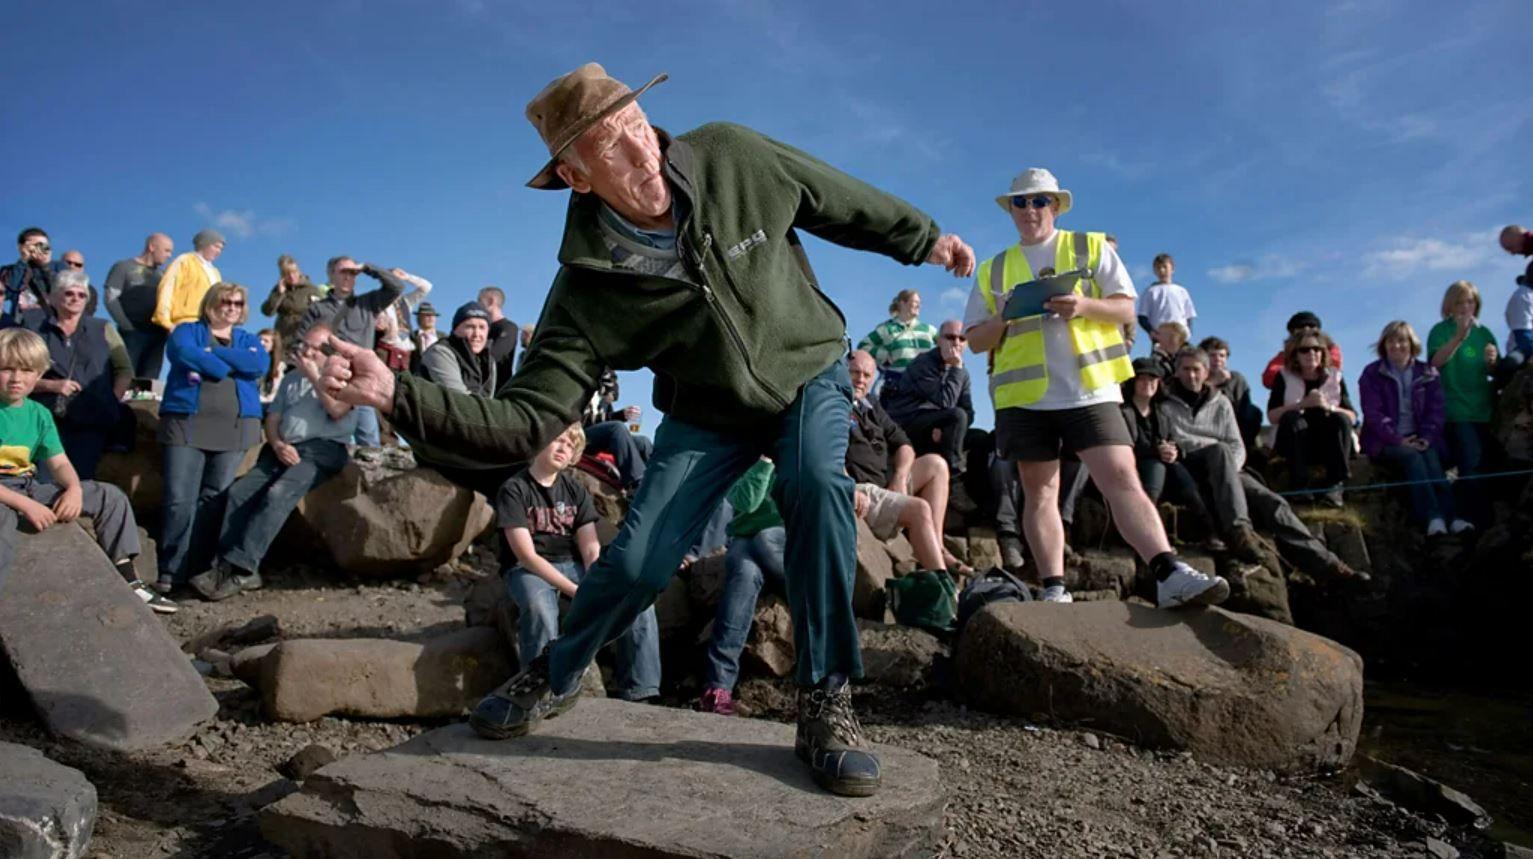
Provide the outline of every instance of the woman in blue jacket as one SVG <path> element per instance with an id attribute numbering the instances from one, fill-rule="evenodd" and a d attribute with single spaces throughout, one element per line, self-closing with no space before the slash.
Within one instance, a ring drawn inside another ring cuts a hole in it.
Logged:
<path id="1" fill-rule="evenodd" d="M 211 287 L 203 298 L 198 321 L 178 324 L 168 339 L 167 351 L 170 367 L 161 404 L 159 439 L 163 447 L 164 506 L 157 589 L 164 593 L 185 585 L 190 577 L 207 570 L 222 520 L 227 493 L 247 449 L 261 444 L 260 380 L 269 368 L 270 357 L 257 336 L 239 327 L 248 318 L 247 293 L 243 286 L 221 282 Z"/>

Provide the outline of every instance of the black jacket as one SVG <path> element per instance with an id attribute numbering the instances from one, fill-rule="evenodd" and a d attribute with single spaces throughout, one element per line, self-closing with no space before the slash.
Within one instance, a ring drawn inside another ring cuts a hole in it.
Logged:
<path id="1" fill-rule="evenodd" d="M 971 425 L 974 417 L 969 372 L 962 366 L 952 367 L 943 362 L 940 348 L 933 348 L 916 357 L 898 379 L 884 385 L 880 395 L 882 406 L 896 422 L 905 425 L 920 412 L 960 408 L 967 414 Z"/>
<path id="2" fill-rule="evenodd" d="M 910 445 L 909 438 L 876 401 L 866 399 L 853 404 L 846 464 L 847 473 L 858 483 L 870 483 L 882 486 L 887 485 L 890 468 L 890 455 L 900 447 Z"/>

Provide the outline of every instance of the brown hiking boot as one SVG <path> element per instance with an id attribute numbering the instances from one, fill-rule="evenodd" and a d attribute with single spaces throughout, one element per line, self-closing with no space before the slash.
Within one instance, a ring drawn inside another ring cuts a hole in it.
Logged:
<path id="1" fill-rule="evenodd" d="M 1245 523 L 1237 523 L 1230 530 L 1226 536 L 1226 542 L 1228 550 L 1236 559 L 1247 563 L 1258 564 L 1267 561 L 1267 554 L 1261 541 L 1252 527 Z"/>

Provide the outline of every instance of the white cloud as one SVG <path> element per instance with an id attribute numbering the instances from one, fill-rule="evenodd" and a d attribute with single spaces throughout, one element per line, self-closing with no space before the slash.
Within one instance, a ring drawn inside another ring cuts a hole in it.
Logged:
<path id="1" fill-rule="evenodd" d="M 267 235 L 278 235 L 291 227 L 291 220 L 283 218 L 259 218 L 253 210 L 235 210 L 231 209 L 215 210 L 203 201 L 194 205 L 194 211 L 210 225 L 242 239 L 248 239 L 258 234 Z"/>
<path id="2" fill-rule="evenodd" d="M 1292 278 L 1304 269 L 1304 264 L 1295 258 L 1276 254 L 1268 254 L 1255 261 L 1238 261 L 1210 269 L 1207 273 L 1209 277 L 1219 283 L 1230 284 L 1256 280 L 1266 280 Z"/>
<path id="3" fill-rule="evenodd" d="M 1467 271 L 1493 262 L 1498 252 L 1494 234 L 1468 236 L 1455 242 L 1434 238 L 1398 239 L 1393 247 L 1368 253 L 1363 257 L 1367 274 L 1377 276 L 1402 277 L 1421 271 Z"/>
<path id="4" fill-rule="evenodd" d="M 942 292 L 939 297 L 941 306 L 950 306 L 963 307 L 967 301 L 970 291 L 960 287 L 950 287 Z"/>

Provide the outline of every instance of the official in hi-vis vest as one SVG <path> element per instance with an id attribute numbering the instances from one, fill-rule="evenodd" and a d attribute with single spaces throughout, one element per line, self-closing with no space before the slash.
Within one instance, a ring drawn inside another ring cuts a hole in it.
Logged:
<path id="1" fill-rule="evenodd" d="M 980 264 L 965 315 L 966 334 L 974 352 L 991 352 L 990 390 L 996 414 L 997 454 L 1017 463 L 1025 495 L 1023 530 L 1037 563 L 1045 602 L 1071 603 L 1064 585 L 1064 532 L 1057 506 L 1061 453 L 1079 456 L 1102 493 L 1124 538 L 1148 563 L 1157 580 L 1160 607 L 1221 603 L 1230 593 L 1225 579 L 1203 575 L 1178 559 L 1171 548 L 1158 513 L 1139 483 L 1128 431 L 1120 412 L 1121 382 L 1134 375 L 1121 328 L 1134 321 L 1134 287 L 1124 265 L 1102 234 L 1056 230 L 1055 219 L 1071 210 L 1073 198 L 1047 169 L 1029 168 L 1014 179 L 1007 193 L 995 199 L 1012 221 L 1021 240 Z M 1006 311 L 1013 289 L 1040 279 L 1074 272 L 1079 276 L 1055 279 L 1048 288 L 1025 287 L 1017 296 L 1030 298 Z"/>

